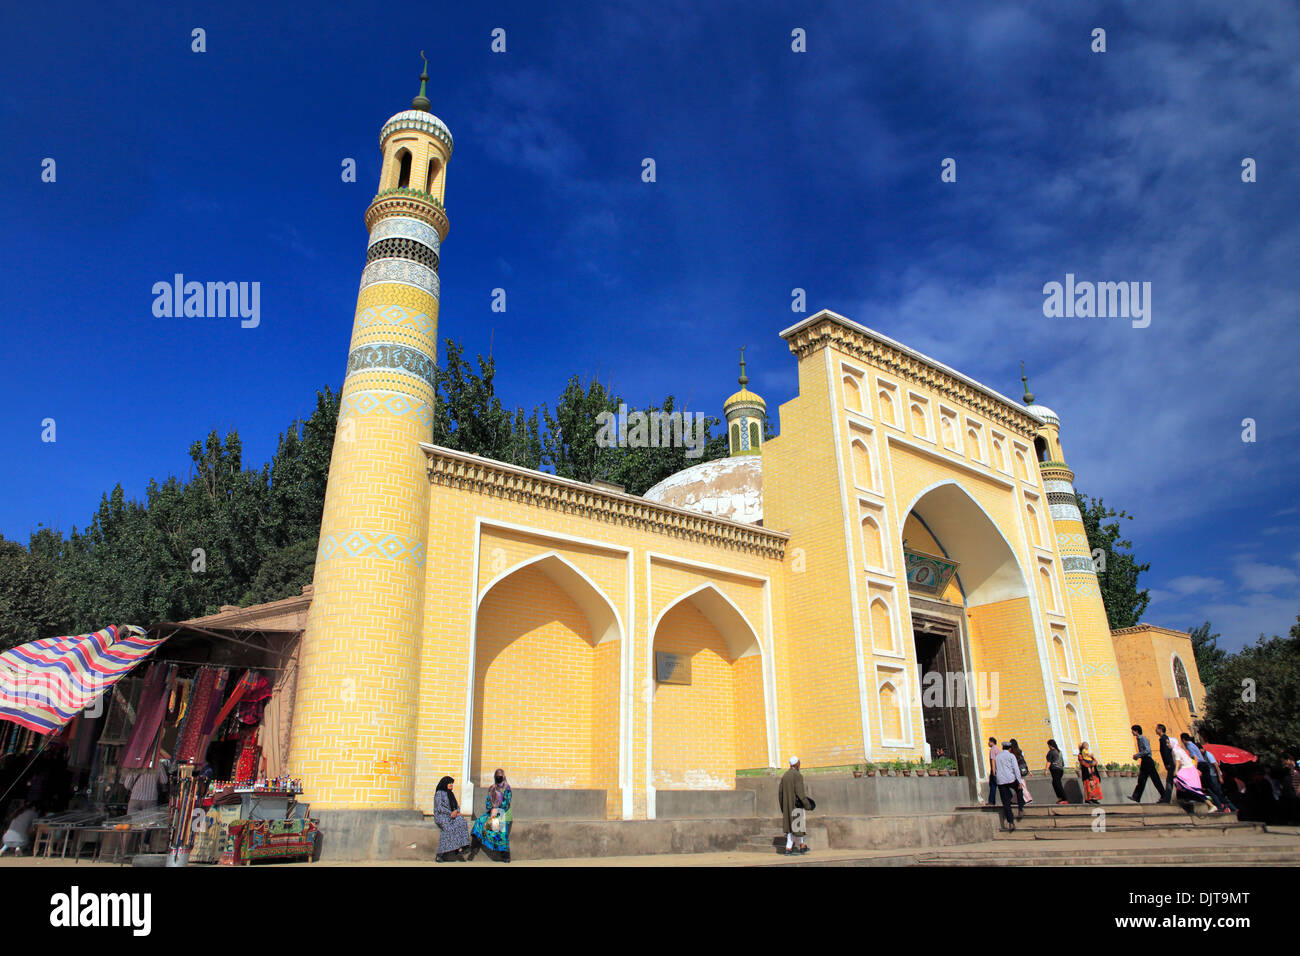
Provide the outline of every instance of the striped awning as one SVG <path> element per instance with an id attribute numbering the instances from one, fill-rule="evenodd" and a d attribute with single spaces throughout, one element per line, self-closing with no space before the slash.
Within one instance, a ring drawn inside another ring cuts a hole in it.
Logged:
<path id="1" fill-rule="evenodd" d="M 49 638 L 28 643 L 0 653 L 0 717 L 43 734 L 55 733 L 86 707 L 93 704 L 110 688 L 163 643 L 164 639 L 150 639 L 142 628 L 130 625 L 107 627 L 97 632 L 75 636 Z"/>

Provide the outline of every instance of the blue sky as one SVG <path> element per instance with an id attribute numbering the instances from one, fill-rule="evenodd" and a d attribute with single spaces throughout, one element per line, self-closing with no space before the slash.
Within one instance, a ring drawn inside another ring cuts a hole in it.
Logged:
<path id="1" fill-rule="evenodd" d="M 791 289 L 806 288 L 810 311 L 830 307 L 1017 397 L 1022 359 L 1038 398 L 1061 414 L 1063 443 L 1081 489 L 1137 515 L 1125 527 L 1152 568 L 1150 622 L 1185 628 L 1209 618 L 1229 648 L 1287 628 L 1300 610 L 1297 386 L 1300 225 L 1297 178 L 1300 11 L 1278 2 L 686 4 L 682 2 L 334 5 L 51 3 L 6 8 L 0 48 L 8 77 L 0 87 L 0 184 L 5 349 L 0 350 L 0 533 L 23 541 L 35 525 L 83 526 L 115 481 L 139 496 L 149 477 L 186 472 L 188 443 L 212 430 L 239 429 L 249 463 L 265 461 L 287 422 L 312 410 L 315 388 L 340 384 L 366 243 L 362 214 L 378 181 L 378 129 L 416 93 L 420 48 L 431 53 L 430 100 L 457 140 L 446 185 L 451 234 L 442 251 L 440 334 L 462 340 L 469 355 L 493 349 L 508 404 L 551 403 L 570 374 L 599 375 L 635 404 L 673 394 L 690 409 L 715 413 L 734 386 L 736 345 L 747 344 L 751 381 L 773 408 L 795 394 L 794 360 L 777 333 L 792 322 Z M 261 325 L 243 330 L 236 319 L 155 319 L 151 286 L 179 272 L 197 280 L 261 282 Z M 1070 272 L 1082 279 L 1152 282 L 1152 323 L 1044 317 L 1042 286 Z M 939 182 L 942 158 L 957 159 L 957 183 Z M 491 289 L 507 289 L 508 312 L 491 312 Z M 1107 29 L 1107 52 L 1090 51 L 1092 28 Z M 1241 182 L 1242 158 L 1257 160 L 1258 182 Z M 207 53 L 190 52 L 192 28 L 206 30 Z M 491 53 L 490 32 L 506 29 L 507 53 Z M 656 159 L 657 183 L 641 182 L 642 158 Z M 358 182 L 341 182 L 341 162 L 357 159 Z M 56 160 L 57 182 L 40 182 L 43 158 Z M 44 418 L 56 420 L 57 442 L 40 441 Z M 793 29 L 806 30 L 807 53 L 791 51 Z M 1241 441 L 1245 417 L 1257 421 L 1257 442 Z"/>

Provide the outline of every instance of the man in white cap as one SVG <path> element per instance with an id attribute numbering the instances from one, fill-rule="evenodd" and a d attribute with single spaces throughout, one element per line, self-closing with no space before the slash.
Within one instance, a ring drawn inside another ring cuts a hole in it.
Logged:
<path id="1" fill-rule="evenodd" d="M 804 841 L 804 832 L 805 828 L 802 824 L 802 812 L 813 808 L 813 803 L 806 795 L 800 769 L 800 763 L 797 756 L 790 756 L 789 761 L 789 768 L 781 778 L 778 794 L 780 808 L 783 814 L 783 827 L 787 833 L 786 854 L 807 853 L 809 849 Z M 797 852 L 794 847 L 795 829 L 793 812 L 799 810 L 800 821 L 799 846 Z"/>

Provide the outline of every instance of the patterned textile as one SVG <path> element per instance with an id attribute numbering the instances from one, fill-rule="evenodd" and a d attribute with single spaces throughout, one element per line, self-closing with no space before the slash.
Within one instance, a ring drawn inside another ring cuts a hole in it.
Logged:
<path id="1" fill-rule="evenodd" d="M 218 671 L 207 667 L 201 669 L 195 682 L 178 737 L 176 761 L 197 761 L 202 755 L 197 753 L 200 741 L 203 737 L 203 725 L 217 691 Z"/>
<path id="2" fill-rule="evenodd" d="M 156 664 L 150 669 L 138 709 L 135 724 L 121 766 L 128 768 L 141 768 L 148 764 L 165 713 L 166 703 L 177 669 L 176 665 Z"/>
<path id="3" fill-rule="evenodd" d="M 288 773 L 288 757 L 297 674 L 297 661 L 300 643 L 295 641 L 291 656 L 285 660 L 284 668 L 276 681 L 273 693 L 267 704 L 263 717 L 263 729 L 261 738 L 268 776 L 273 777 Z"/>
<path id="4" fill-rule="evenodd" d="M 91 634 L 43 639 L 18 646 L 0 654 L 0 719 L 11 721 L 42 734 L 57 730 L 93 702 L 165 641 L 146 638 L 144 629 L 128 625 L 123 627 L 111 626 Z"/>
<path id="5" fill-rule="evenodd" d="M 256 744 L 257 734 L 256 728 L 244 732 L 242 739 L 242 748 L 237 759 L 233 780 L 237 783 L 243 783 L 255 781 L 257 775 L 261 748 Z"/>
<path id="6" fill-rule="evenodd" d="M 272 687 L 270 683 L 264 676 L 257 674 L 251 678 L 248 688 L 245 692 L 237 712 L 239 721 L 244 724 L 259 724 L 262 720 L 267 699 L 272 695 Z"/>
<path id="7" fill-rule="evenodd" d="M 220 863 L 228 865 L 244 865 L 254 860 L 312 858 L 319 822 L 312 819 L 274 820 L 241 820 L 231 823 Z"/>
<path id="8" fill-rule="evenodd" d="M 438 854 L 453 852 L 469 845 L 471 841 L 467 820 L 463 815 L 452 818 L 450 804 L 446 791 L 440 790 L 434 794 L 434 819 L 441 832 L 437 850 Z"/>
<path id="9" fill-rule="evenodd" d="M 509 787 L 503 791 L 500 814 L 505 820 L 501 830 L 489 830 L 488 823 L 493 808 L 490 792 L 485 798 L 485 812 L 475 820 L 472 832 L 474 837 L 488 849 L 499 852 L 509 852 L 509 833 L 512 826 L 512 815 L 510 811 L 512 791 Z"/>

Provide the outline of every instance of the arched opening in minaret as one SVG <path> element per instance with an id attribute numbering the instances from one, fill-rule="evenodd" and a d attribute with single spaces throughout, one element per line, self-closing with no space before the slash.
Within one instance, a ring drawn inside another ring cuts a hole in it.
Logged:
<path id="1" fill-rule="evenodd" d="M 399 165 L 398 188 L 408 188 L 410 185 L 412 162 L 412 155 L 406 148 L 399 151 L 397 158 Z"/>
<path id="2" fill-rule="evenodd" d="M 923 734 L 914 744 L 925 744 L 933 760 L 941 747 L 944 756 L 955 760 L 962 776 L 986 776 L 987 755 L 980 743 L 989 735 L 1037 743 L 1052 735 L 1031 590 L 1021 564 L 1008 542 L 1019 537 L 1012 529 L 1001 529 L 975 499 L 955 481 L 946 481 L 921 494 L 909 511 L 902 530 L 912 637 L 906 650 L 914 650 L 921 704 L 919 711 Z"/>
<path id="3" fill-rule="evenodd" d="M 1048 453 L 1048 446 L 1046 441 L 1042 436 L 1038 436 L 1034 440 L 1037 458 L 1040 463 L 1044 463 L 1049 460 Z"/>
<path id="4" fill-rule="evenodd" d="M 440 162 L 435 158 L 431 158 L 428 167 L 425 188 L 425 192 L 432 194 L 434 193 L 434 188 L 440 169 Z"/>
<path id="5" fill-rule="evenodd" d="M 740 428 L 738 423 L 733 423 L 730 430 L 730 450 L 732 455 L 737 454 L 740 450 L 741 441 L 740 434 Z"/>
<path id="6" fill-rule="evenodd" d="M 761 442 L 760 435 L 759 426 L 757 422 L 750 422 L 749 427 L 749 441 L 751 450 L 755 450 L 759 448 Z"/>

